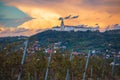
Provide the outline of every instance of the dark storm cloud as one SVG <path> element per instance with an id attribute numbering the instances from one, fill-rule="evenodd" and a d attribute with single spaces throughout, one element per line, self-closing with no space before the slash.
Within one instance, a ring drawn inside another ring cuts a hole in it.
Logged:
<path id="1" fill-rule="evenodd" d="M 67 16 L 63 19 L 70 19 L 71 15 Z"/>
<path id="2" fill-rule="evenodd" d="M 78 14 L 77 16 L 74 16 L 70 19 L 74 19 L 79 17 Z"/>

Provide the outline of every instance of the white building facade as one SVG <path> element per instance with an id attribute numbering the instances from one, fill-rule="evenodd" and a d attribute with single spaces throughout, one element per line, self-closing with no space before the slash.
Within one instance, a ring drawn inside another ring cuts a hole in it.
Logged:
<path id="1" fill-rule="evenodd" d="M 82 31 L 89 31 L 87 30 L 94 31 L 98 31 L 99 29 L 99 27 L 89 27 L 77 26 L 64 26 L 64 29 L 63 26 L 61 30 L 61 27 L 57 26 L 58 27 L 54 27 L 50 30 L 61 31 L 75 31 L 73 32 Z"/>

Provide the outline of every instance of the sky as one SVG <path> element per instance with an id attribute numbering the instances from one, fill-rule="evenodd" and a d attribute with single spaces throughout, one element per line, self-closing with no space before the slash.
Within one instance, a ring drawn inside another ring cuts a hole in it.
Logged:
<path id="1" fill-rule="evenodd" d="M 100 26 L 101 30 L 105 28 L 110 25 L 120 24 L 120 0 L 0 0 L 0 37 L 7 36 L 17 36 L 22 35 L 29 36 L 37 33 L 43 30 L 51 28 L 54 26 L 58 26 L 60 25 L 60 21 L 57 19 L 60 17 L 65 17 L 69 15 L 76 16 L 74 15 L 79 15 L 79 17 L 75 19 L 71 19 L 65 20 L 65 25 L 78 25 L 82 24 L 87 25 L 93 27 L 97 24 Z"/>

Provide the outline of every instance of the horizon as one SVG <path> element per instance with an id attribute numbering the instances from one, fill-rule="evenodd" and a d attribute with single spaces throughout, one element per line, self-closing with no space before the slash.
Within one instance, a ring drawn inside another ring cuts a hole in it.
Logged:
<path id="1" fill-rule="evenodd" d="M 1 10 L 0 17 L 0 37 L 9 36 L 21 36 L 19 35 L 28 36 L 33 35 L 39 32 L 36 31 L 39 31 L 52 28 L 54 26 L 59 26 L 61 21 L 57 20 L 61 17 L 65 17 L 69 15 L 76 16 L 76 15 L 80 16 L 76 19 L 73 19 L 65 20 L 65 25 L 74 25 L 72 26 L 81 25 L 79 24 L 87 25 L 91 27 L 94 27 L 96 23 L 97 24 L 99 25 L 101 30 L 103 29 L 104 30 L 109 26 L 110 28 L 117 24 L 120 28 L 120 18 L 119 20 L 120 12 L 120 1 L 118 0 L 105 0 L 101 1 L 93 0 L 78 0 L 80 1 L 74 0 L 50 0 L 52 1 L 44 0 L 32 0 L 26 1 L 22 0 L 18 1 L 14 0 L 10 1 L 11 0 L 1 0 L 0 3 L 0 12 Z"/>

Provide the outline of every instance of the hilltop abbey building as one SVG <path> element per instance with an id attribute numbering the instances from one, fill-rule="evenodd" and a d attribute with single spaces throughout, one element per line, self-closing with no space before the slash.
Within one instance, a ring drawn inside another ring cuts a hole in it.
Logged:
<path id="1" fill-rule="evenodd" d="M 89 31 L 87 30 L 94 31 L 98 31 L 99 29 L 99 25 L 95 24 L 97 25 L 94 27 L 88 27 L 84 25 L 72 26 L 70 26 L 64 25 L 64 20 L 62 18 L 61 23 L 61 25 L 59 26 L 53 27 L 52 30 L 59 31 L 76 31 L 74 32 L 81 31 Z"/>

